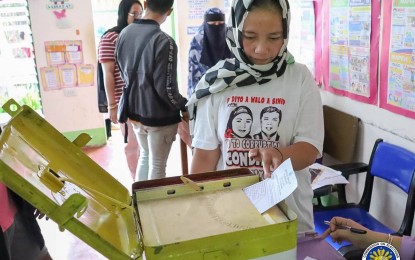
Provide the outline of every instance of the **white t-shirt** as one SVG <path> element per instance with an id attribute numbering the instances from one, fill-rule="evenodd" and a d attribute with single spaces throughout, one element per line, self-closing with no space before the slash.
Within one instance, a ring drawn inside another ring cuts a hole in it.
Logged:
<path id="1" fill-rule="evenodd" d="M 197 103 L 197 112 L 192 146 L 199 149 L 212 150 L 220 146 L 221 154 L 217 167 L 217 171 L 237 167 L 247 167 L 256 174 L 263 175 L 262 163 L 249 159 L 249 149 L 263 147 L 285 147 L 301 141 L 309 143 L 316 147 L 321 155 L 323 146 L 324 132 L 322 105 L 319 91 L 311 74 L 304 64 L 295 63 L 287 66 L 285 73 L 281 77 L 259 86 L 250 86 L 230 88 L 202 99 Z M 296 172 L 299 187 L 285 200 L 288 205 L 298 216 L 298 232 L 314 230 L 312 199 L 313 195 L 308 168 Z M 200 82 L 205 82 L 203 78 Z"/>

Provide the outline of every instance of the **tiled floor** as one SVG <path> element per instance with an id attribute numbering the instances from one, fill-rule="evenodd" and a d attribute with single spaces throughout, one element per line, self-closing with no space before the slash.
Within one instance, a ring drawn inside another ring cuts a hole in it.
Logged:
<path id="1" fill-rule="evenodd" d="M 107 259 L 101 255 L 67 231 L 60 232 L 57 225 L 52 221 L 48 221 L 41 219 L 39 223 L 49 251 L 53 259 L 58 260 L 73 260 L 77 259 L 88 260 L 96 260 Z M 103 147 L 86 150 L 87 154 L 99 164 L 103 168 L 117 179 L 122 184 L 129 189 L 133 181 L 126 163 L 124 152 L 124 143 L 120 131 L 115 130 L 107 145 Z M 166 176 L 176 176 L 181 174 L 180 143 L 177 139 L 173 144 L 167 165 Z M 190 150 L 188 150 L 188 162 L 191 160 Z"/>

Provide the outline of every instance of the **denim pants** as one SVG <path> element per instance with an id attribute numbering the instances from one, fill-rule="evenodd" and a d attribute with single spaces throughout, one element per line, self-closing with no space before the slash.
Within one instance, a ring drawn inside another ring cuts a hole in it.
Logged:
<path id="1" fill-rule="evenodd" d="M 145 126 L 138 122 L 132 121 L 134 132 L 136 135 L 140 148 L 140 155 L 138 163 L 135 181 L 164 178 L 166 175 L 166 166 L 168 157 L 174 140 L 176 139 L 178 124 L 159 127 Z"/>

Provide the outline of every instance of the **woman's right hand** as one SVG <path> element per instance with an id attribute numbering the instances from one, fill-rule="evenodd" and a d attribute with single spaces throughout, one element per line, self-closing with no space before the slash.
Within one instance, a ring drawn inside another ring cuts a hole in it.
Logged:
<path id="1" fill-rule="evenodd" d="M 340 217 L 333 217 L 330 221 L 329 228 L 322 234 L 322 238 L 325 238 L 330 235 L 332 238 L 333 242 L 342 243 L 343 241 L 347 241 L 358 247 L 363 247 L 361 248 L 367 247 L 367 242 L 373 240 L 369 239 L 372 235 L 373 231 L 372 231 L 352 220 Z M 347 229 L 341 228 L 341 226 L 347 226 L 367 231 L 367 234 L 358 234 L 351 231 Z"/>
<path id="2" fill-rule="evenodd" d="M 254 160 L 262 163 L 264 171 L 264 178 L 270 178 L 272 173 L 283 161 L 282 154 L 277 149 L 273 148 L 254 148 L 249 151 L 249 157 Z"/>

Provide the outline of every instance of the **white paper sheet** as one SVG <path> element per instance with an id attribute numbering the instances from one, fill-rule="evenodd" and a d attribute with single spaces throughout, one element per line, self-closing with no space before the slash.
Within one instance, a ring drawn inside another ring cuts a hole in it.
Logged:
<path id="1" fill-rule="evenodd" d="M 290 159 L 286 159 L 272 174 L 271 177 L 243 189 L 245 193 L 253 204 L 261 214 L 278 203 L 283 200 L 291 194 L 297 187 L 297 179 Z"/>
<path id="2" fill-rule="evenodd" d="M 341 172 L 320 164 L 318 163 L 314 163 L 309 167 L 310 175 L 311 173 L 312 189 L 314 190 L 321 187 L 328 185 L 341 184 L 345 184 L 349 183 L 347 179 L 343 176 L 342 176 Z"/>

